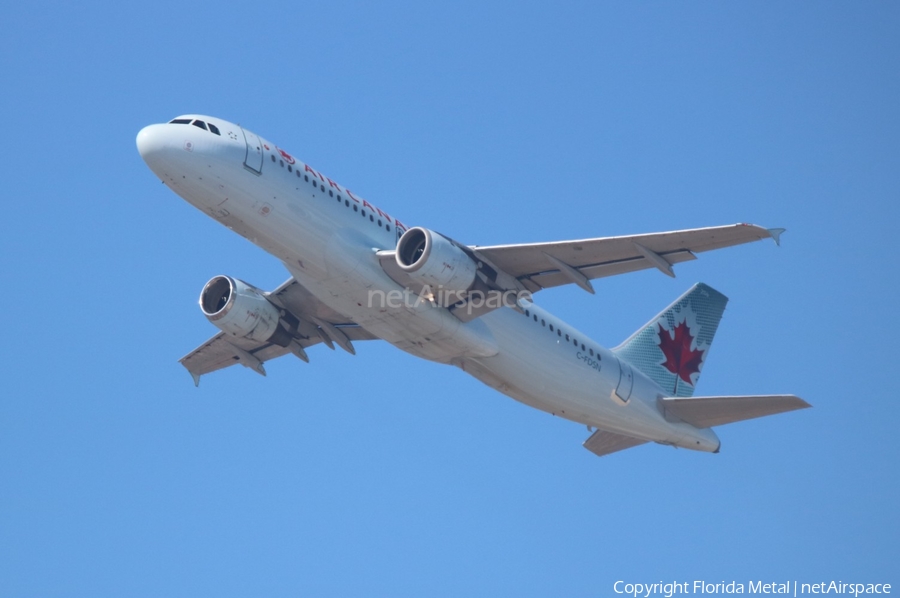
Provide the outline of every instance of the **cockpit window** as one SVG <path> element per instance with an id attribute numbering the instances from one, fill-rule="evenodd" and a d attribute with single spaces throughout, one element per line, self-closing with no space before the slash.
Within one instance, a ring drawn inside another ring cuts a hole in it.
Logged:
<path id="1" fill-rule="evenodd" d="M 177 118 L 169 121 L 169 124 L 192 124 L 197 127 L 211 132 L 214 134 L 221 136 L 220 129 L 215 125 L 211 123 L 206 123 L 203 121 L 198 119 L 184 118 Z"/>

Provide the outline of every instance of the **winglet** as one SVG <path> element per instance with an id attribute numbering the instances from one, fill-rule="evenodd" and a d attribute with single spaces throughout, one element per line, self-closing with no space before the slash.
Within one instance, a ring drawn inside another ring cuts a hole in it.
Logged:
<path id="1" fill-rule="evenodd" d="M 771 228 L 767 230 L 768 232 L 773 239 L 776 245 L 780 247 L 780 238 L 782 234 L 787 230 L 783 228 Z"/>
<path id="2" fill-rule="evenodd" d="M 197 374 L 189 370 L 188 370 L 194 382 L 195 386 L 195 387 L 199 387 L 200 378 L 200 374 Z"/>

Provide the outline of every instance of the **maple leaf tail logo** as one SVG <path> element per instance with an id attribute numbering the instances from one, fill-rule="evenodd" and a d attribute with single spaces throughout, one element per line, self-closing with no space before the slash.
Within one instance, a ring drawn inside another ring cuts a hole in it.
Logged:
<path id="1" fill-rule="evenodd" d="M 697 283 L 612 351 L 616 356 L 626 361 L 672 396 L 691 397 L 699 380 L 701 368 L 705 368 L 705 363 L 709 350 L 728 301 L 727 297 L 705 284 Z"/>
<path id="2" fill-rule="evenodd" d="M 688 327 L 687 322 L 683 321 L 670 331 L 663 327 L 662 323 L 658 323 L 659 346 L 665 359 L 661 365 L 671 372 L 676 375 L 676 393 L 679 378 L 693 387 L 694 385 L 690 378 L 695 373 L 699 374 L 703 358 L 704 350 L 691 348 L 695 338 Z"/>

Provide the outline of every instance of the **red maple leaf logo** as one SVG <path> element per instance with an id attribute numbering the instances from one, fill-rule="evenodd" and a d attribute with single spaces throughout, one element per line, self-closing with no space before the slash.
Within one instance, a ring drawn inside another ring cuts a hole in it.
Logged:
<path id="1" fill-rule="evenodd" d="M 276 148 L 282 156 L 287 163 L 291 164 L 295 164 L 295 159 L 289 154 L 285 151 L 281 149 L 276 147 Z"/>
<path id="2" fill-rule="evenodd" d="M 662 365 L 671 372 L 692 386 L 691 375 L 699 372 L 704 350 L 691 350 L 694 338 L 691 334 L 686 322 L 682 322 L 670 333 L 659 322 L 659 346 L 666 360 Z"/>

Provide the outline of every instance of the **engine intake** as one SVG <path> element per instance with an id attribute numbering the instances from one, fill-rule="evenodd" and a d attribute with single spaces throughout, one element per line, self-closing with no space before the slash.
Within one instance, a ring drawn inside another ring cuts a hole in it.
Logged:
<path id="1" fill-rule="evenodd" d="M 395 255 L 398 266 L 419 284 L 435 287 L 445 292 L 460 294 L 464 293 L 472 288 L 476 280 L 477 265 L 464 251 L 453 242 L 440 234 L 421 227 L 415 227 L 406 231 L 400 238 Z"/>
<path id="2" fill-rule="evenodd" d="M 291 343 L 291 336 L 280 324 L 280 311 L 268 301 L 260 290 L 242 281 L 226 276 L 216 276 L 204 286 L 199 299 L 201 310 L 210 322 L 227 334 L 259 342 L 269 342 L 285 347 Z"/>

